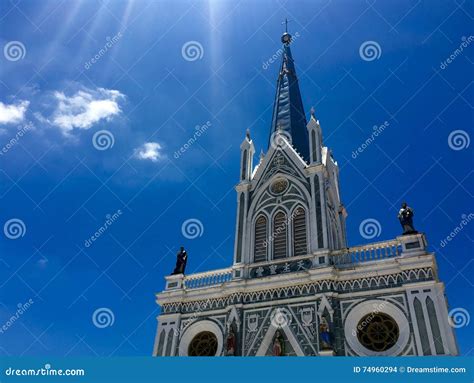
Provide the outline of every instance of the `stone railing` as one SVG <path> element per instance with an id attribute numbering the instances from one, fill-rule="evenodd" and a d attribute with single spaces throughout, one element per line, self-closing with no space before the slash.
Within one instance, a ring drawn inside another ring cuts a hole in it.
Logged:
<path id="1" fill-rule="evenodd" d="M 397 240 L 390 240 L 388 241 L 377 242 L 366 245 L 357 246 L 341 250 L 331 252 L 330 259 L 330 264 L 338 266 L 339 265 L 355 264 L 364 262 L 373 261 L 396 257 L 401 254 L 402 243 Z"/>
<path id="2" fill-rule="evenodd" d="M 238 267 L 234 267 L 187 275 L 171 275 L 166 277 L 166 290 L 189 289 L 196 289 L 222 285 L 224 283 L 245 278 L 256 278 L 307 270 L 315 268 L 331 266 L 340 267 L 350 267 L 367 262 L 388 259 L 400 256 L 417 256 L 426 253 L 427 242 L 422 233 L 413 235 L 400 236 L 395 239 L 363 245 L 335 251 L 326 251 L 324 255 L 319 254 L 283 259 L 276 261 L 262 262 Z"/>
<path id="3" fill-rule="evenodd" d="M 213 270 L 213 271 L 198 273 L 185 276 L 183 280 L 184 287 L 188 289 L 192 289 L 211 286 L 218 285 L 222 283 L 230 281 L 232 278 L 232 268 L 227 268 L 225 269 Z"/>

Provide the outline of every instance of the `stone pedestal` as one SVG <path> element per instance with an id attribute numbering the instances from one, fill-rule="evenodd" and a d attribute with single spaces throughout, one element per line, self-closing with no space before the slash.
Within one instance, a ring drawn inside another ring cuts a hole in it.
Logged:
<path id="1" fill-rule="evenodd" d="M 420 233 L 416 234 L 398 236 L 397 239 L 401 244 L 402 248 L 402 257 L 415 256 L 426 254 L 427 241 L 424 234 Z"/>
<path id="2" fill-rule="evenodd" d="M 332 350 L 323 350 L 319 352 L 319 356 L 335 356 L 335 352 Z"/>
<path id="3" fill-rule="evenodd" d="M 166 281 L 166 285 L 165 290 L 170 290 L 181 289 L 183 285 L 184 274 L 177 274 L 175 275 L 170 275 L 165 277 Z"/>

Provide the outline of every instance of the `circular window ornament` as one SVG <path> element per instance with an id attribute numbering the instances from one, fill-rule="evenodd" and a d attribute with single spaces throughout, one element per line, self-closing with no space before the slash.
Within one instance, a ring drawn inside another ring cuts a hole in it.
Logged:
<path id="1" fill-rule="evenodd" d="M 218 348 L 218 342 L 217 338 L 214 333 L 208 331 L 204 331 L 199 333 L 193 338 L 188 347 L 188 356 L 215 356 Z"/>
<path id="2" fill-rule="evenodd" d="M 382 313 L 366 314 L 359 322 L 358 325 L 357 337 L 360 343 L 369 350 L 376 352 L 383 352 L 388 350 L 395 345 L 399 337 L 399 329 L 397 324 L 393 318 L 386 314 Z"/>
<path id="3" fill-rule="evenodd" d="M 279 178 L 272 183 L 270 187 L 270 191 L 274 194 L 277 195 L 284 193 L 287 189 L 289 185 L 289 181 L 283 178 Z"/>
<path id="4" fill-rule="evenodd" d="M 210 320 L 200 320 L 189 325 L 185 330 L 179 342 L 178 353 L 181 356 L 205 356 L 209 353 L 209 356 L 218 356 L 222 354 L 224 340 L 221 328 L 214 322 Z"/>
<path id="5" fill-rule="evenodd" d="M 396 305 L 387 300 L 377 299 L 371 299 L 359 303 L 352 307 L 345 318 L 344 323 L 344 333 L 347 344 L 356 355 L 363 356 L 395 356 L 402 355 L 410 339 L 410 331 L 407 325 L 408 320 L 406 314 Z M 377 333 L 382 329 L 388 332 L 382 336 Z M 369 333 L 369 325 L 372 323 L 378 323 L 370 329 L 370 336 Z M 385 339 L 385 347 L 381 346 L 381 339 Z M 381 319 L 374 322 L 374 318 Z M 375 347 L 377 351 L 373 350 Z"/>

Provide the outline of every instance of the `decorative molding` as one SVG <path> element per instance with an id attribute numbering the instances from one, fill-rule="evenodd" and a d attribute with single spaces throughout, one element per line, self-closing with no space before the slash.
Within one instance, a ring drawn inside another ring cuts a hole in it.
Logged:
<path id="1" fill-rule="evenodd" d="M 248 292 L 242 292 L 232 293 L 226 296 L 195 301 L 162 303 L 162 311 L 164 314 L 176 312 L 186 313 L 191 312 L 200 312 L 226 308 L 227 306 L 241 303 L 245 304 L 312 295 L 319 293 L 330 292 L 344 293 L 367 290 L 374 291 L 385 288 L 402 286 L 403 284 L 433 279 L 433 273 L 432 269 L 428 267 L 403 271 L 399 273 L 381 276 L 362 278 L 345 281 L 336 281 L 328 279 L 310 283 L 285 287 Z"/>

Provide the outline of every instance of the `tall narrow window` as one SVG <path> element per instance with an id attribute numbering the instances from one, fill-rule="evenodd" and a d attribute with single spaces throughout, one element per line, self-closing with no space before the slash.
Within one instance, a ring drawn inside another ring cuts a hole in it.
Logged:
<path id="1" fill-rule="evenodd" d="M 157 350 L 157 356 L 162 356 L 163 352 L 163 348 L 166 335 L 164 328 L 160 333 L 159 338 L 159 342 Z"/>
<path id="2" fill-rule="evenodd" d="M 307 241 L 306 226 L 305 211 L 302 207 L 298 207 L 298 208 L 294 210 L 292 218 L 293 218 L 293 256 L 302 256 L 307 254 Z"/>
<path id="3" fill-rule="evenodd" d="M 318 160 L 317 155 L 316 140 L 316 136 L 314 130 L 311 133 L 311 145 L 313 162 L 317 162 Z"/>
<path id="4" fill-rule="evenodd" d="M 267 220 L 264 215 L 260 215 L 257 219 L 255 226 L 255 235 L 254 239 L 255 243 L 254 254 L 254 261 L 256 262 L 261 261 L 265 261 L 267 258 L 267 249 L 268 245 L 267 240 Z"/>
<path id="5" fill-rule="evenodd" d="M 429 339 L 425 320 L 424 316 L 421 302 L 416 297 L 413 303 L 415 311 L 416 320 L 418 327 L 421 342 L 422 350 L 423 355 L 432 355 L 429 343 Z"/>
<path id="6" fill-rule="evenodd" d="M 324 247 L 323 240 L 323 236 L 322 219 L 321 196 L 319 180 L 318 174 L 314 176 L 315 198 L 315 208 L 317 228 L 317 238 L 318 248 L 322 248 Z"/>
<path id="7" fill-rule="evenodd" d="M 243 180 L 246 178 L 247 168 L 247 151 L 246 149 L 243 153 L 242 157 L 242 161 L 241 170 L 242 168 L 241 180 Z"/>
<path id="8" fill-rule="evenodd" d="M 272 235 L 273 237 L 273 258 L 276 259 L 285 258 L 287 255 L 287 229 L 286 214 L 282 212 L 278 212 L 274 218 Z"/>
<path id="9" fill-rule="evenodd" d="M 433 300 L 428 296 L 426 299 L 426 303 L 428 315 L 433 335 L 436 354 L 440 355 L 444 354 L 444 351 L 442 337 L 440 331 L 438 322 L 435 308 Z"/>
<path id="10" fill-rule="evenodd" d="M 245 197 L 243 191 L 240 195 L 239 204 L 238 226 L 237 227 L 237 245 L 236 262 L 238 263 L 242 261 L 242 245 L 243 237 L 242 239 L 243 231 L 243 226 L 245 203 Z"/>

